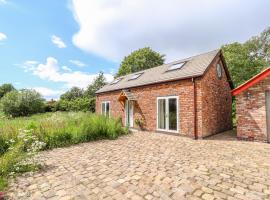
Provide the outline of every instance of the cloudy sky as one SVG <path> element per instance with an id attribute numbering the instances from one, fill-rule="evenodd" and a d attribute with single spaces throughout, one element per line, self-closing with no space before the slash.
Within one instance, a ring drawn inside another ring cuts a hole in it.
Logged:
<path id="1" fill-rule="evenodd" d="M 242 42 L 253 36 L 258 34 L 270 25 L 269 0 L 198 0 L 113 0 L 48 0 L 44 1 L 30 0 L 0 0 L 0 83 L 11 83 L 17 88 L 33 88 L 40 92 L 47 98 L 58 98 L 60 94 L 73 86 L 78 86 L 84 88 L 94 79 L 99 71 L 103 71 L 108 81 L 112 80 L 113 75 L 116 71 L 123 57 L 132 51 L 142 47 L 149 46 L 166 55 L 166 62 L 219 48 L 223 44 L 237 41 Z"/>

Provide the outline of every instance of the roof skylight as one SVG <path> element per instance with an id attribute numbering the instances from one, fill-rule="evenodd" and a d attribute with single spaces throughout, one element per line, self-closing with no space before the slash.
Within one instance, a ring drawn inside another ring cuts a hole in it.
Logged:
<path id="1" fill-rule="evenodd" d="M 118 79 L 114 79 L 110 84 L 115 84 L 122 80 L 124 78 L 116 78 Z"/>
<path id="2" fill-rule="evenodd" d="M 138 73 L 133 75 L 128 79 L 130 80 L 134 80 L 140 77 L 143 73 Z"/>
<path id="3" fill-rule="evenodd" d="M 170 66 L 169 67 L 167 71 L 170 71 L 180 69 L 184 66 L 186 62 L 180 62 L 182 63 L 177 63 Z"/>

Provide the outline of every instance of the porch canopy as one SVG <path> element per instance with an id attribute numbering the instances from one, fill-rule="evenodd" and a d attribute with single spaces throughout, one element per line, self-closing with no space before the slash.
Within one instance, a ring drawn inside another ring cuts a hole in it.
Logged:
<path id="1" fill-rule="evenodd" d="M 135 95 L 129 91 L 127 90 L 122 90 L 118 98 L 118 101 L 120 101 L 124 102 L 125 100 L 136 101 L 137 99 Z"/>

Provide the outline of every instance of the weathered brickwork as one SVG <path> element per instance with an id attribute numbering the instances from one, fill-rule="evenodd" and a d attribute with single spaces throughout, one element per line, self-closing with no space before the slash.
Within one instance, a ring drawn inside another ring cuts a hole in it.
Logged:
<path id="1" fill-rule="evenodd" d="M 266 105 L 265 92 L 270 89 L 270 77 L 267 77 L 236 96 L 237 123 L 237 134 L 238 138 L 243 139 L 249 140 L 262 141 L 267 142 L 267 134 L 266 111 Z"/>
<path id="2" fill-rule="evenodd" d="M 180 80 L 172 82 L 162 83 L 132 88 L 129 89 L 137 98 L 134 108 L 134 122 L 136 118 L 143 118 L 145 122 L 144 128 L 149 131 L 156 131 L 157 125 L 157 97 L 172 96 L 179 96 L 179 110 L 178 127 L 180 134 L 185 136 L 194 137 L 194 81 L 195 79 L 196 105 L 197 114 L 196 121 L 196 126 L 199 139 L 200 138 L 226 130 L 232 129 L 231 116 L 231 98 L 230 87 L 224 71 L 223 74 L 222 79 L 218 79 L 216 75 L 216 69 L 215 65 L 220 58 L 218 56 L 206 73 L 202 78 Z M 97 113 L 101 113 L 101 105 L 102 101 L 110 101 L 110 114 L 114 117 L 121 117 L 124 125 L 125 119 L 124 104 L 118 101 L 118 98 L 121 92 L 120 90 L 116 91 L 108 92 L 98 94 L 96 98 L 96 107 Z"/>
<path id="3" fill-rule="evenodd" d="M 220 59 L 218 56 L 213 62 L 211 66 L 208 71 L 202 79 L 201 85 L 202 87 L 202 120 L 203 125 L 202 129 L 203 137 L 213 134 L 222 132 L 228 130 L 232 129 L 232 99 L 231 90 L 224 68 L 222 70 L 222 76 L 220 79 L 217 77 L 216 66 L 219 61 L 220 63 Z"/>
<path id="4" fill-rule="evenodd" d="M 183 80 L 161 84 L 150 85 L 141 87 L 133 88 L 129 90 L 138 98 L 134 107 L 134 119 L 139 118 L 143 118 L 145 122 L 144 129 L 151 131 L 155 131 L 157 127 L 157 121 L 156 123 L 157 113 L 157 97 L 172 96 L 179 96 L 179 110 L 180 110 L 178 122 L 179 126 L 180 134 L 189 136 L 193 137 L 194 130 L 193 95 L 193 84 L 190 78 L 186 80 Z M 110 111 L 111 116 L 116 117 L 121 117 L 124 125 L 125 117 L 124 104 L 118 101 L 118 98 L 121 92 L 122 91 L 115 91 L 102 94 L 98 94 L 96 100 L 96 105 L 97 113 L 101 113 L 101 101 L 110 101 L 111 110 Z"/>

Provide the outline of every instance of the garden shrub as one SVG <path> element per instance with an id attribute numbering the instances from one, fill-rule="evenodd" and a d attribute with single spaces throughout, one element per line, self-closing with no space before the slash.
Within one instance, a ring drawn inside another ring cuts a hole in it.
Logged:
<path id="1" fill-rule="evenodd" d="M 43 112 L 45 104 L 44 105 L 44 100 L 39 93 L 34 90 L 29 90 L 25 89 L 18 91 L 14 90 L 8 93 L 2 98 L 0 102 L 2 110 L 3 111 L 5 115 L 15 117 L 22 116 L 26 116 L 37 113 Z"/>

